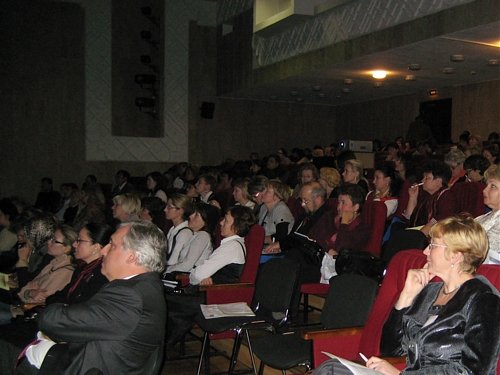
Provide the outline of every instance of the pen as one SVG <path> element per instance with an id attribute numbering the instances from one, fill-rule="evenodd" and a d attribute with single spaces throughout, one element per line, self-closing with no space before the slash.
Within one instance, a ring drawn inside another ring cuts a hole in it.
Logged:
<path id="1" fill-rule="evenodd" d="M 361 358 L 365 361 L 365 364 L 368 360 L 368 359 L 364 354 L 360 352 L 359 354 Z"/>
<path id="2" fill-rule="evenodd" d="M 411 186 L 411 188 L 415 188 L 424 184 L 423 183 L 422 181 L 421 183 L 415 184 Z"/>

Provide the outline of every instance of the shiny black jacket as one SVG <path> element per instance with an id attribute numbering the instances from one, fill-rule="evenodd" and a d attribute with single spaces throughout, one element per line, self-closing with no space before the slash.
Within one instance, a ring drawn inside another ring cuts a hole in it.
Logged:
<path id="1" fill-rule="evenodd" d="M 464 283 L 453 298 L 445 306 L 433 306 L 443 283 L 439 282 L 428 284 L 416 298 L 410 307 L 400 310 L 393 310 L 383 329 L 381 351 L 383 355 L 392 356 L 407 355 L 407 365 L 403 374 L 425 374 L 442 375 L 469 374 L 480 375 L 495 374 L 500 347 L 500 297 L 497 290 L 481 275 Z M 438 315 L 434 322 L 423 326 L 431 315 Z"/>

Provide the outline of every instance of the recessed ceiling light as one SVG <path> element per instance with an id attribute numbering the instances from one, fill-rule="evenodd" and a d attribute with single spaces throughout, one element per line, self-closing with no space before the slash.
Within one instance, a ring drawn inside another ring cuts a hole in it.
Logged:
<path id="1" fill-rule="evenodd" d="M 327 97 L 326 96 L 325 93 L 321 92 L 322 93 L 318 93 L 318 97 L 323 98 Z"/>
<path id="2" fill-rule="evenodd" d="M 443 68 L 442 72 L 446 74 L 451 74 L 455 73 L 455 69 L 451 67 L 447 67 Z"/>
<path id="3" fill-rule="evenodd" d="M 464 55 L 460 54 L 454 54 L 450 56 L 450 61 L 455 62 L 463 62 L 465 60 Z"/>
<path id="4" fill-rule="evenodd" d="M 408 69 L 412 71 L 417 71 L 421 69 L 421 65 L 417 63 L 411 63 L 413 64 L 409 64 Z"/>
<path id="5" fill-rule="evenodd" d="M 472 75 L 476 75 L 478 73 L 474 70 L 471 70 L 470 74 Z"/>
<path id="6" fill-rule="evenodd" d="M 499 63 L 498 59 L 489 59 L 488 62 L 488 66 L 498 66 L 499 64 Z"/>
<path id="7" fill-rule="evenodd" d="M 371 72 L 372 77 L 376 79 L 382 79 L 386 78 L 387 74 L 387 71 L 383 70 L 376 70 Z"/>
<path id="8" fill-rule="evenodd" d="M 343 82 L 344 82 L 345 85 L 349 85 L 353 84 L 353 80 L 349 78 L 345 78 Z"/>
<path id="9" fill-rule="evenodd" d="M 438 90 L 436 89 L 430 89 L 428 92 L 428 93 L 430 96 L 434 96 L 438 94 Z"/>
<path id="10" fill-rule="evenodd" d="M 414 75 L 406 75 L 405 77 L 405 81 L 416 81 L 416 76 Z"/>

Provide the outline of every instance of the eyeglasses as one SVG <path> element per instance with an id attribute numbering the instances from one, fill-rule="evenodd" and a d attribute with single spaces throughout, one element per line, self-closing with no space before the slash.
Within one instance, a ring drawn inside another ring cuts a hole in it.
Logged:
<path id="1" fill-rule="evenodd" d="M 310 203 L 311 201 L 312 200 L 302 199 L 301 198 L 301 203 L 302 205 L 306 205 Z"/>
<path id="2" fill-rule="evenodd" d="M 79 244 L 83 242 L 87 242 L 92 243 L 94 242 L 91 240 L 85 240 L 78 238 L 74 241 Z"/>
<path id="3" fill-rule="evenodd" d="M 64 245 L 65 245 L 64 242 L 56 240 L 53 236 L 52 238 L 49 239 L 49 241 L 57 244 Z"/>
<path id="4" fill-rule="evenodd" d="M 429 243 L 428 247 L 429 247 L 430 250 L 432 250 L 436 247 L 441 247 L 446 248 L 449 246 L 440 244 L 433 243 Z"/>

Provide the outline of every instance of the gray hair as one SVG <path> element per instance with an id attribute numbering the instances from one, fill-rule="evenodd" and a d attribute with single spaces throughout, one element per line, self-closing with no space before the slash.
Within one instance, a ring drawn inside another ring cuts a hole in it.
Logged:
<path id="1" fill-rule="evenodd" d="M 145 268 L 149 271 L 156 272 L 161 272 L 164 268 L 166 261 L 165 257 L 167 245 L 165 234 L 154 224 L 152 223 L 142 221 L 140 222 L 134 222 L 122 223 L 119 227 L 127 226 L 131 228 L 123 238 L 123 245 L 125 249 L 135 252 L 137 256 L 137 263 Z"/>

